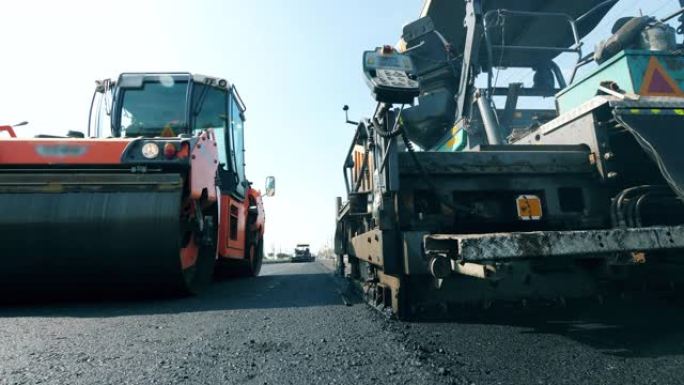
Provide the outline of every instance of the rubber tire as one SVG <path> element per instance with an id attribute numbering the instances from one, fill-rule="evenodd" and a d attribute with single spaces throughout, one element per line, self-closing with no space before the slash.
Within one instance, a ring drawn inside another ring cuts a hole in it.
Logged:
<path id="1" fill-rule="evenodd" d="M 185 293 L 189 295 L 198 295 L 208 287 L 213 281 L 216 259 L 216 254 L 214 246 L 202 246 L 199 250 L 199 255 L 192 272 L 184 272 L 185 287 L 184 288 Z"/>
<path id="2" fill-rule="evenodd" d="M 254 254 L 250 256 L 248 270 L 246 275 L 252 277 L 256 277 L 259 275 L 263 262 L 263 243 L 264 242 L 260 241 L 256 243 L 251 243 L 254 248 Z"/>
<path id="3" fill-rule="evenodd" d="M 234 260 L 224 259 L 219 261 L 216 267 L 216 275 L 218 279 L 229 278 L 244 278 L 257 277 L 260 272 L 263 260 L 263 242 L 259 241 L 258 243 L 250 243 L 250 248 L 253 244 L 255 251 L 254 257 L 240 260 Z"/>

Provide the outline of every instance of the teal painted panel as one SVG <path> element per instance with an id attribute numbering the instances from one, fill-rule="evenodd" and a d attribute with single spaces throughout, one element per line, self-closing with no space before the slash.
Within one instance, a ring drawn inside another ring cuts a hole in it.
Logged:
<path id="1" fill-rule="evenodd" d="M 559 113 L 564 113 L 584 103 L 594 97 L 597 93 L 599 85 L 605 81 L 611 81 L 615 82 L 624 90 L 630 92 L 634 92 L 631 74 L 629 69 L 628 58 L 624 51 L 602 65 L 591 73 L 578 80 L 556 96 L 558 103 Z"/>
<path id="2" fill-rule="evenodd" d="M 609 60 L 590 73 L 578 79 L 568 87 L 556 95 L 559 113 L 562 114 L 581 105 L 597 95 L 599 85 L 605 81 L 615 82 L 624 91 L 637 94 L 641 94 L 643 84 L 645 79 L 649 82 L 654 80 L 652 58 L 657 60 L 658 70 L 665 73 L 664 78 L 657 79 L 660 86 L 668 89 L 674 87 L 684 98 L 684 54 L 635 50 L 625 50 Z M 448 131 L 439 143 L 430 151 L 449 152 L 461 151 L 467 147 L 468 141 L 467 133 L 463 130 L 454 128 Z M 658 86 L 651 89 L 657 90 Z"/>
<path id="3" fill-rule="evenodd" d="M 614 81 L 621 89 L 632 93 L 641 94 L 643 84 L 646 77 L 649 83 L 652 79 L 658 83 L 653 89 L 675 89 L 680 92 L 684 87 L 684 55 L 672 53 L 635 50 L 626 50 L 617 55 L 591 73 L 576 81 L 565 90 L 556 95 L 560 113 L 564 113 L 584 103 L 596 95 L 598 87 L 603 81 Z M 658 75 L 654 78 L 652 61 L 653 57 L 659 66 L 657 69 L 666 76 Z M 650 95 L 658 95 L 651 91 Z"/>
<path id="4" fill-rule="evenodd" d="M 682 92 L 684 89 L 684 54 L 655 53 L 650 55 L 641 55 L 638 60 L 634 60 L 630 68 L 637 93 L 645 95 L 651 94 L 655 96 L 684 96 Z M 654 74 L 653 71 L 660 71 L 662 74 Z M 664 93 L 662 95 L 658 95 L 658 90 Z"/>

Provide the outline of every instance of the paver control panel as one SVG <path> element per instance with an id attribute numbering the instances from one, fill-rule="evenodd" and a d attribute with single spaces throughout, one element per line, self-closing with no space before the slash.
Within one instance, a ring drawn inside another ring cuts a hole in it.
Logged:
<path id="1" fill-rule="evenodd" d="M 363 59 L 363 67 L 367 82 L 372 91 L 375 98 L 378 102 L 393 104 L 405 104 L 412 103 L 414 98 L 419 95 L 419 84 L 415 79 L 413 75 L 414 71 L 414 66 L 411 58 L 398 52 L 391 47 L 385 46 L 372 51 L 365 51 Z"/>

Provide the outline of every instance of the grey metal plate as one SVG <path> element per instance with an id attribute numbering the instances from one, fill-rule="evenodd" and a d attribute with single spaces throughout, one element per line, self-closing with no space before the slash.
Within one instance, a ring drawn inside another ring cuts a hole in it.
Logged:
<path id="1" fill-rule="evenodd" d="M 552 231 L 521 233 L 500 233 L 467 235 L 445 234 L 432 234 L 424 238 L 426 251 L 435 250 L 452 251 L 451 256 L 463 261 L 472 262 L 502 261 L 507 260 L 545 257 L 601 254 L 618 252 L 643 251 L 684 248 L 684 225 L 674 227 L 659 227 L 601 230 L 567 231 Z"/>

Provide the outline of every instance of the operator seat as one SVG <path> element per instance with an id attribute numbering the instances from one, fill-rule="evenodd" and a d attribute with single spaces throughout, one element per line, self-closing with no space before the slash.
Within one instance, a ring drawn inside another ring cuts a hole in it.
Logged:
<path id="1" fill-rule="evenodd" d="M 428 148 L 434 145 L 452 125 L 456 107 L 454 97 L 458 89 L 458 79 L 460 75 L 461 61 L 452 51 L 451 46 L 441 33 L 436 30 L 431 19 L 427 16 L 407 25 L 403 32 L 403 39 L 406 44 L 406 55 L 410 56 L 416 68 L 416 75 L 420 84 L 420 92 L 417 105 L 404 109 L 402 116 L 409 139 L 423 148 Z"/>

